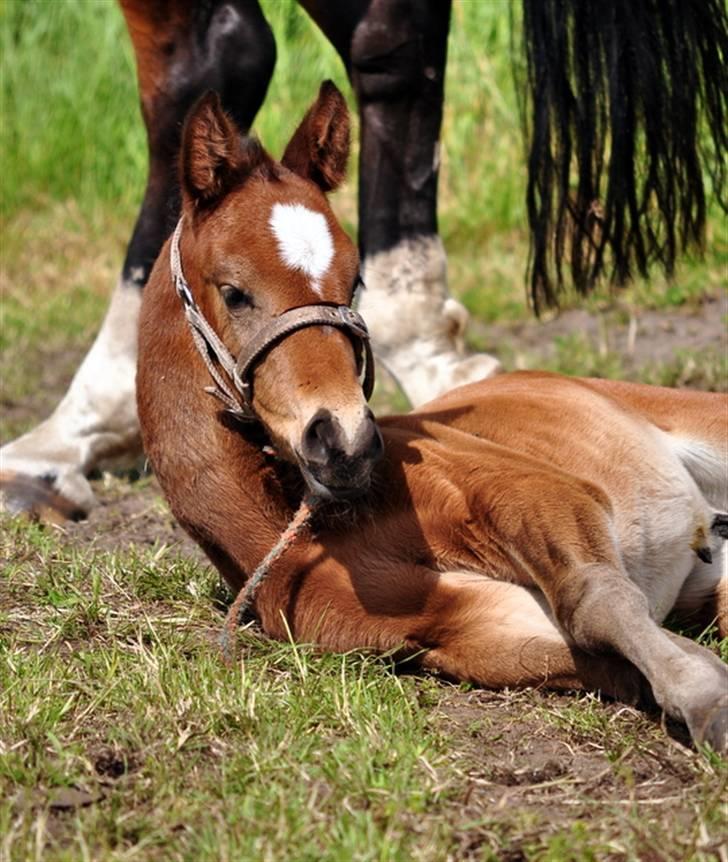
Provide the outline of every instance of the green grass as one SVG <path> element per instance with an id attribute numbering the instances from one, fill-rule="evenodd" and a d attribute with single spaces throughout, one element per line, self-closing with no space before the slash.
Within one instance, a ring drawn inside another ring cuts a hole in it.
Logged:
<path id="1" fill-rule="evenodd" d="M 428 728 L 428 712 L 419 708 L 419 696 L 432 682 L 392 676 L 381 661 L 362 655 L 322 656 L 305 647 L 274 643 L 251 634 L 242 636 L 243 661 L 225 667 L 217 640 L 222 616 L 214 610 L 217 581 L 209 569 L 171 555 L 165 548 L 109 554 L 69 548 L 50 532 L 6 522 L 0 552 L 5 568 L 1 591 L 0 728 L 0 829 L 8 859 L 25 859 L 38 840 L 39 809 L 53 810 L 63 788 L 75 787 L 96 801 L 73 816 L 56 818 L 57 835 L 47 834 L 53 859 L 77 859 L 84 844 L 94 858 L 121 859 L 133 849 L 149 858 L 281 859 L 295 846 L 297 859 L 407 859 L 417 836 L 406 824 L 425 815 L 441 794 L 433 775 L 442 755 L 442 740 Z"/>
<path id="2" fill-rule="evenodd" d="M 500 859 L 510 848 L 536 860 L 603 858 L 609 848 L 623 847 L 622 859 L 642 859 L 645 848 L 663 846 L 663 859 L 706 859 L 722 828 L 721 794 L 728 778 L 725 764 L 682 751 L 669 752 L 658 724 L 627 709 L 610 709 L 591 696 L 568 698 L 528 693 L 489 695 L 475 720 L 461 727 L 440 715 L 440 705 L 450 699 L 466 707 L 472 688 L 453 689 L 428 678 L 394 675 L 386 661 L 362 654 L 326 655 L 305 646 L 271 642 L 249 629 L 238 634 L 238 658 L 231 667 L 223 663 L 218 642 L 222 621 L 219 583 L 211 570 L 163 545 L 110 551 L 71 543 L 61 531 L 1 519 L 0 541 L 0 843 L 3 860 L 206 860 L 381 860 Z M 540 769 L 527 752 L 540 737 L 563 753 Z M 509 806 L 465 803 L 479 787 L 511 799 Z M 655 793 L 683 797 L 667 811 L 649 805 Z M 680 788 L 662 789 L 676 771 L 684 777 Z M 466 855 L 466 846 L 478 846 L 480 855 Z M 664 759 L 673 772 L 659 772 Z M 558 808 L 565 795 L 572 807 Z"/>

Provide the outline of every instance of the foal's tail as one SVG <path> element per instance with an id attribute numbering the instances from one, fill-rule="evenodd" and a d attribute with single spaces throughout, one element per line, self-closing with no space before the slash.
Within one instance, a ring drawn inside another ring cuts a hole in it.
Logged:
<path id="1" fill-rule="evenodd" d="M 529 156 L 527 201 L 531 240 L 529 277 L 532 300 L 536 309 L 556 304 L 565 284 L 563 258 L 569 254 L 571 280 L 578 291 L 586 292 L 603 272 L 619 285 L 637 273 L 644 276 L 654 260 L 669 274 L 680 251 L 702 243 L 707 212 L 703 170 L 711 172 L 714 190 L 725 210 L 723 155 L 728 144 L 726 119 L 728 92 L 728 17 L 722 0 L 523 0 L 531 142 Z"/>

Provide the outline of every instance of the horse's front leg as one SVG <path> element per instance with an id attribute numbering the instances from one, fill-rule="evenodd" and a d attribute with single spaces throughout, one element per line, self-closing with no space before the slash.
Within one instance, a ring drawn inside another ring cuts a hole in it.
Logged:
<path id="1" fill-rule="evenodd" d="M 501 368 L 497 360 L 485 354 L 466 356 L 462 343 L 469 313 L 448 291 L 445 252 L 437 228 L 437 189 L 447 43 L 451 3 L 447 0 L 375 0 L 334 5 L 315 0 L 301 1 L 336 47 L 346 64 L 360 106 L 361 140 L 359 175 L 359 235 L 365 287 L 361 294 L 359 307 L 371 330 L 376 355 L 399 381 L 413 405 L 418 405 L 459 384 L 487 377 Z"/>
<path id="2" fill-rule="evenodd" d="M 272 35 L 256 2 L 214 2 L 203 7 L 177 0 L 157 4 L 139 0 L 122 0 L 122 7 L 135 51 L 140 94 L 150 153 L 148 181 L 143 203 L 129 244 L 122 272 L 101 330 L 60 404 L 49 418 L 28 433 L 4 446 L 0 452 L 0 486 L 6 508 L 53 520 L 85 515 L 94 503 L 94 496 L 86 477 L 92 469 L 115 457 L 140 454 L 140 440 L 135 398 L 137 328 L 142 289 L 160 249 L 175 222 L 178 213 L 176 161 L 181 125 L 188 107 L 208 88 L 218 89 L 227 108 L 243 128 L 249 126 L 264 97 L 276 55 Z"/>

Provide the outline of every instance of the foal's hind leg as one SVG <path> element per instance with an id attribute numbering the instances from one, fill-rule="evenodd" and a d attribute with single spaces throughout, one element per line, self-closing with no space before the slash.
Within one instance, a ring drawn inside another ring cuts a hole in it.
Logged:
<path id="1" fill-rule="evenodd" d="M 261 587 L 257 609 L 267 633 L 284 638 L 290 629 L 297 641 L 308 641 L 337 652 L 365 648 L 404 654 L 413 664 L 441 673 L 454 680 L 466 680 L 488 688 L 538 687 L 597 690 L 626 702 L 653 702 L 648 683 L 634 666 L 616 655 L 591 655 L 568 643 L 554 622 L 545 599 L 535 590 L 469 573 L 455 572 L 437 573 L 420 566 L 389 568 L 378 558 L 366 572 L 353 573 L 329 564 L 310 572 L 292 599 L 284 593 L 276 598 L 274 579 Z M 288 619 L 289 630 L 281 625 L 283 615 Z"/>
<path id="2" fill-rule="evenodd" d="M 445 252 L 437 231 L 437 191 L 440 135 L 450 4 L 447 0 L 416 2 L 409 0 L 350 0 L 339 5 L 315 0 L 300 0 L 343 57 L 359 102 L 361 122 L 359 202 L 359 234 L 365 286 L 359 306 L 371 330 L 375 352 L 400 383 L 413 405 L 418 405 L 455 386 L 487 377 L 501 368 L 496 358 L 483 354 L 465 356 L 462 336 L 468 320 L 467 310 L 450 295 L 447 284 Z"/>
<path id="3" fill-rule="evenodd" d="M 618 656 L 590 654 L 567 642 L 555 624 L 545 598 L 536 591 L 505 582 L 491 581 L 478 575 L 449 573 L 442 576 L 442 586 L 447 589 L 457 589 L 459 596 L 440 626 L 443 637 L 422 656 L 423 667 L 437 670 L 454 679 L 465 679 L 490 688 L 522 687 L 526 686 L 599 691 L 627 703 L 652 703 L 652 694 L 646 679 L 633 665 Z"/>
<path id="4" fill-rule="evenodd" d="M 189 106 L 208 88 L 219 90 L 226 108 L 243 128 L 249 126 L 265 95 L 275 58 L 274 39 L 256 3 L 249 0 L 194 5 L 184 0 L 157 2 L 122 0 L 122 6 L 135 50 L 143 114 L 148 136 L 150 157 L 148 181 L 143 204 L 129 244 L 123 269 L 100 333 L 55 412 L 38 427 L 0 449 L 0 486 L 7 509 L 58 519 L 85 514 L 95 502 L 86 474 L 107 459 L 140 452 L 140 439 L 134 392 L 137 343 L 137 323 L 142 290 L 159 250 L 177 219 L 176 180 L 176 156 L 182 122 Z"/>
<path id="5" fill-rule="evenodd" d="M 693 643 L 686 649 L 680 639 L 670 637 L 651 617 L 647 598 L 617 563 L 600 562 L 585 564 L 575 564 L 543 584 L 558 621 L 577 646 L 589 652 L 598 653 L 604 650 L 613 650 L 627 659 L 639 669 L 650 683 L 657 702 L 670 716 L 685 721 L 695 742 L 709 742 L 716 750 L 723 751 L 728 747 L 728 670 L 713 654 Z"/>

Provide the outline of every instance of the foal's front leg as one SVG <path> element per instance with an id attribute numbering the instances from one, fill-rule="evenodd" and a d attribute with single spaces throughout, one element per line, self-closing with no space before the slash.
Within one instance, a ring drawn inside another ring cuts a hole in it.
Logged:
<path id="1" fill-rule="evenodd" d="M 297 641 L 313 643 L 332 652 L 366 649 L 397 654 L 410 666 L 420 666 L 458 681 L 467 681 L 492 689 L 535 687 L 594 690 L 630 703 L 652 703 L 652 694 L 642 674 L 631 664 L 617 655 L 590 655 L 567 641 L 555 625 L 547 604 L 536 590 L 462 571 L 437 572 L 427 567 L 396 562 L 377 552 L 368 563 L 359 549 L 354 563 L 343 556 L 338 562 L 324 552 L 313 555 L 314 565 L 299 564 L 296 568 L 307 573 L 290 580 L 272 578 L 263 583 L 256 601 L 257 611 L 267 634 L 284 639 L 292 634 Z"/>

